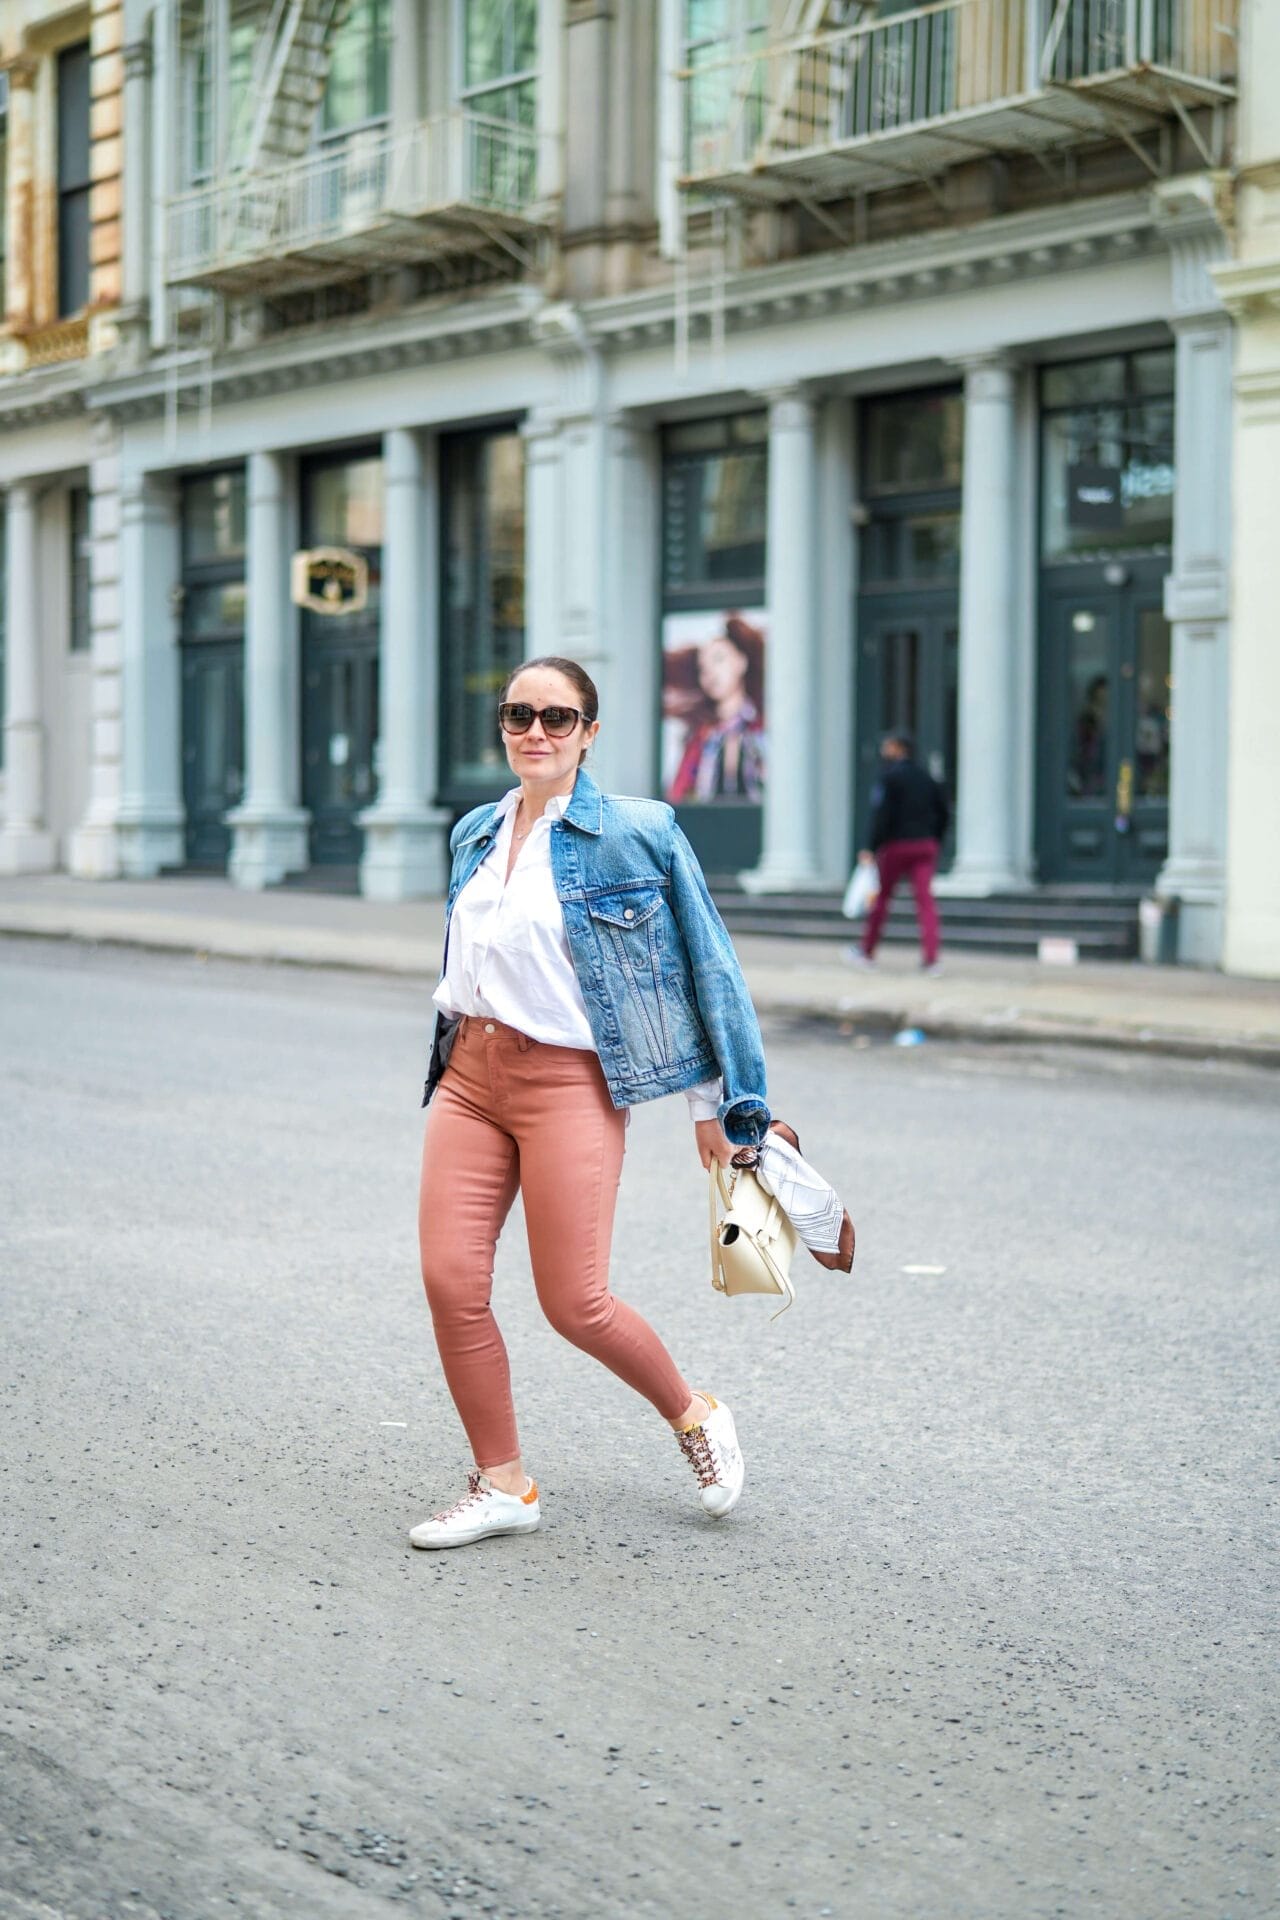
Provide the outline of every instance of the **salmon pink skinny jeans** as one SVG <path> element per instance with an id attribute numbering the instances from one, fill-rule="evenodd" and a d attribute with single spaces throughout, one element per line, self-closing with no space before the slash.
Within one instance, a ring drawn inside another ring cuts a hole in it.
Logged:
<path id="1" fill-rule="evenodd" d="M 461 1023 L 447 1068 L 429 1109 L 424 1142 L 419 1223 L 423 1279 L 446 1380 L 480 1470 L 507 1464 L 520 1456 L 507 1353 L 490 1304 L 496 1242 L 518 1189 L 522 1195 L 533 1274 L 540 1305 L 554 1329 L 631 1385 L 669 1422 L 679 1420 L 693 1395 L 653 1328 L 609 1291 L 608 1272 L 613 1219 L 624 1151 L 626 1115 L 612 1106 L 598 1057 L 594 1052 L 543 1045 L 498 1022 L 467 1018 Z"/>

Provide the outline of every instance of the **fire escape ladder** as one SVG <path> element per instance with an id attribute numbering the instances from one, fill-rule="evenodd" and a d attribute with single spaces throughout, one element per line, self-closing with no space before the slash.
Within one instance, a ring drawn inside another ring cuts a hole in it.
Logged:
<path id="1" fill-rule="evenodd" d="M 848 25 L 865 10 L 858 4 L 850 5 L 847 0 L 789 0 L 781 38 L 798 43 L 790 48 L 777 70 L 776 90 L 760 135 L 757 151 L 762 160 L 776 152 L 808 147 L 818 138 L 825 138 L 833 103 L 843 97 L 848 78 L 845 59 L 811 43 L 821 33 Z M 740 114 L 746 106 L 745 90 L 736 105 Z"/>
<path id="2" fill-rule="evenodd" d="M 253 118 L 247 141 L 235 160 L 247 171 L 269 170 L 305 155 L 329 75 L 335 38 L 350 13 L 352 0 L 273 0 L 271 13 L 262 36 L 250 99 Z"/>

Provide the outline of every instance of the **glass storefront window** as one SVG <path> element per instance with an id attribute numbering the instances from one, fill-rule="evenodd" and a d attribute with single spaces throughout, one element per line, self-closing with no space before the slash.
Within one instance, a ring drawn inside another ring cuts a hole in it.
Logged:
<path id="1" fill-rule="evenodd" d="M 1106 793 L 1108 786 L 1108 733 L 1112 695 L 1110 672 L 1110 627 L 1105 613 L 1081 607 L 1072 613 L 1069 638 L 1068 672 L 1066 792 L 1070 799 L 1096 798 Z"/>
<path id="2" fill-rule="evenodd" d="M 1171 349 L 1105 358 L 1047 370 L 1042 378 L 1042 555 L 1047 560 L 1092 557 L 1133 549 L 1164 549 L 1171 545 L 1175 480 L 1173 361 Z"/>
<path id="3" fill-rule="evenodd" d="M 306 542 L 309 546 L 334 545 L 360 548 L 382 548 L 384 515 L 384 487 L 383 462 L 377 456 L 311 468 L 307 476 L 305 511 Z"/>
<path id="4" fill-rule="evenodd" d="M 213 583 L 187 585 L 184 602 L 184 638 L 196 640 L 240 634 L 244 629 L 246 589 L 243 579 Z"/>
<path id="5" fill-rule="evenodd" d="M 1169 793 L 1170 737 L 1172 711 L 1171 634 L 1169 623 L 1159 609 L 1146 609 L 1139 614 L 1136 676 L 1137 706 L 1135 737 L 1136 790 L 1139 798 L 1166 799 Z"/>
<path id="6" fill-rule="evenodd" d="M 964 418 L 963 394 L 959 389 L 914 392 L 867 401 L 864 411 L 866 462 L 865 492 L 870 495 L 892 492 L 922 492 L 960 487 L 962 479 Z"/>
<path id="7" fill-rule="evenodd" d="M 246 544 L 245 474 L 243 468 L 187 481 L 184 488 L 183 501 L 184 552 L 186 563 L 195 565 L 235 559 L 244 556 Z"/>
<path id="8" fill-rule="evenodd" d="M 664 588 L 669 593 L 719 592 L 748 583 L 763 583 L 767 516 L 767 418 L 761 414 L 723 420 L 688 423 L 669 429 L 664 437 L 663 486 Z"/>
<path id="9" fill-rule="evenodd" d="M 88 652 L 91 644 L 90 625 L 90 498 L 87 488 L 73 488 L 68 495 L 70 604 L 69 647 L 70 652 Z"/>
<path id="10" fill-rule="evenodd" d="M 469 788 L 490 792 L 509 783 L 510 777 L 497 729 L 496 709 L 500 688 L 524 654 L 525 602 L 525 484 L 523 443 L 518 431 L 453 436 L 442 444 L 444 531 L 445 786 L 461 795 Z"/>

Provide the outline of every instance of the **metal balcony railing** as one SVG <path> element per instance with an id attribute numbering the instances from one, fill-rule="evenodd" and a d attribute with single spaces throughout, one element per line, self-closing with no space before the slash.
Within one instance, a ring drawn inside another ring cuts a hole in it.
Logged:
<path id="1" fill-rule="evenodd" d="M 421 262 L 496 241 L 511 243 L 542 224 L 535 210 L 538 190 L 538 134 L 532 129 L 462 110 L 420 124 L 400 136 L 385 128 L 363 129 L 327 143 L 302 161 L 260 172 L 241 170 L 170 200 L 167 211 L 168 282 L 204 286 L 225 292 L 282 291 L 368 268 Z"/>
<path id="2" fill-rule="evenodd" d="M 679 73 L 685 100 L 686 166 L 684 187 L 723 190 L 765 202 L 807 197 L 819 200 L 934 175 L 963 160 L 997 152 L 1029 151 L 1137 130 L 1192 107 L 1225 103 L 1234 97 L 1237 0 L 1046 0 L 1042 13 L 1022 0 L 935 0 L 905 13 L 708 59 Z"/>

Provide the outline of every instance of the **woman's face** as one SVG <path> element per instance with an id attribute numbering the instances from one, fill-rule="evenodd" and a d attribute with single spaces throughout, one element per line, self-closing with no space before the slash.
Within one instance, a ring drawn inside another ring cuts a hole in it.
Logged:
<path id="1" fill-rule="evenodd" d="M 519 778 L 556 790 L 561 785 L 570 786 L 583 752 L 599 731 L 599 723 L 578 723 L 568 737 L 557 739 L 546 735 L 541 719 L 535 719 L 526 734 L 516 735 L 504 732 L 502 736 L 509 764 Z M 571 681 L 555 670 L 536 668 L 519 673 L 504 696 L 506 702 L 524 702 L 538 710 L 557 705 L 581 710 L 581 697 Z"/>
<path id="2" fill-rule="evenodd" d="M 700 686 L 708 698 L 718 704 L 742 691 L 747 671 L 747 660 L 726 636 L 718 636 L 702 644 L 698 656 L 698 677 Z"/>

